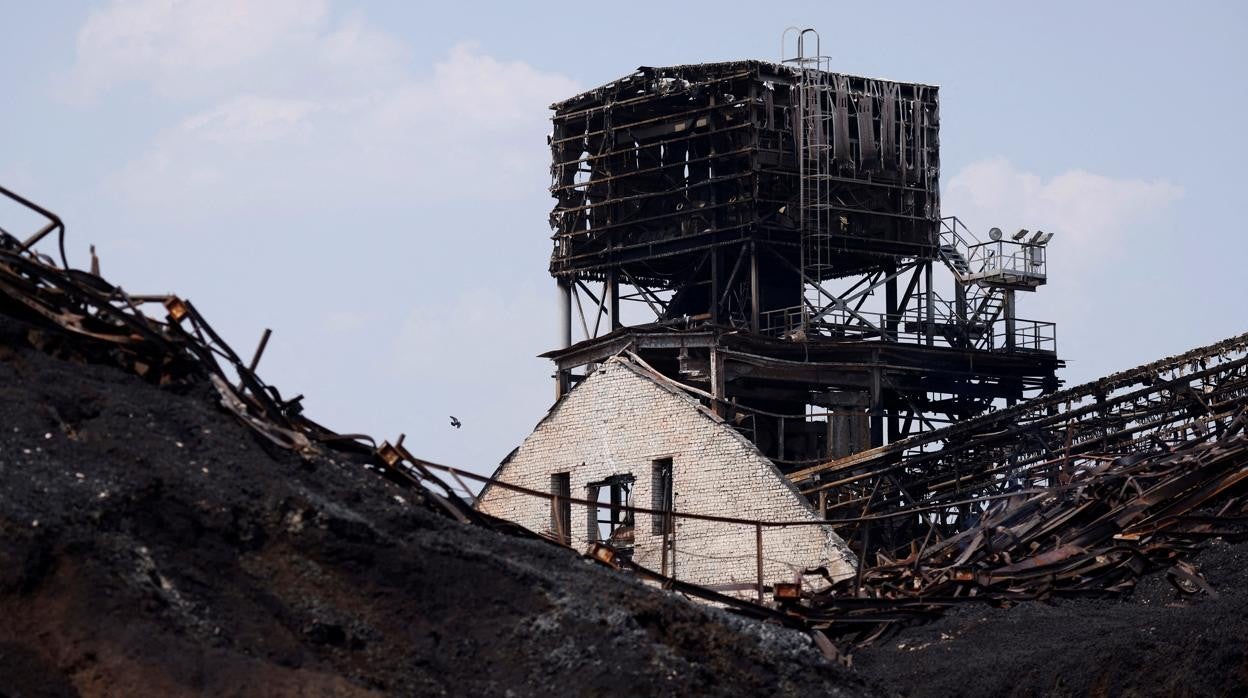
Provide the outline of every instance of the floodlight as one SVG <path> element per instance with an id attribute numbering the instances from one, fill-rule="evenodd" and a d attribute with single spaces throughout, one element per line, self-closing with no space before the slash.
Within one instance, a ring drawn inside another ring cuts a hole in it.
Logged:
<path id="1" fill-rule="evenodd" d="M 1044 236 L 1044 232 L 1040 230 L 1037 230 L 1028 241 L 1029 244 L 1038 244 L 1038 241 Z"/>
<path id="2" fill-rule="evenodd" d="M 989 236 L 993 241 L 997 241 L 1001 240 L 1003 234 L 1000 228 L 996 227 L 992 227 L 989 232 Z"/>
<path id="3" fill-rule="evenodd" d="M 1026 229 L 1021 229 L 1016 233 L 1014 234 L 1012 239 L 1015 241 L 1019 241 L 1026 236 L 1030 231 Z"/>
<path id="4" fill-rule="evenodd" d="M 1050 232 L 1042 234 L 1044 235 L 1036 241 L 1036 245 L 1045 245 L 1052 239 L 1054 234 Z"/>

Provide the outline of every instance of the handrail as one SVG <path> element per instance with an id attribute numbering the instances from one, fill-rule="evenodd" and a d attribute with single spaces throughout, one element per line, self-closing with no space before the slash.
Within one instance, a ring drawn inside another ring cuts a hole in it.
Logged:
<path id="1" fill-rule="evenodd" d="M 1047 274 L 1047 253 L 1044 245 L 1025 241 L 999 239 L 981 242 L 956 216 L 941 218 L 939 238 L 942 259 L 960 281 L 969 283 L 988 276 L 1014 277 L 1018 280 L 1030 279 L 1042 283 Z M 942 248 L 949 247 L 960 257 L 967 267 L 965 271 L 957 268 Z"/>
<path id="2" fill-rule="evenodd" d="M 1008 324 L 1006 317 L 970 318 L 959 316 L 953 304 L 936 295 L 933 301 L 932 327 L 928 327 L 926 303 L 921 302 L 901 312 L 891 313 L 859 311 L 851 313 L 846 309 L 830 308 L 817 319 L 808 319 L 805 324 L 809 333 L 820 336 L 848 339 L 873 339 L 888 342 L 924 344 L 929 332 L 952 347 L 963 348 L 970 346 L 996 352 L 1011 351 L 1007 336 Z M 1015 350 L 1021 349 L 1056 352 L 1055 322 L 1014 318 Z M 786 337 L 803 326 L 801 306 L 760 312 L 760 333 Z M 950 336 L 936 328 L 956 328 L 962 331 Z M 921 301 L 926 294 L 919 294 Z"/>

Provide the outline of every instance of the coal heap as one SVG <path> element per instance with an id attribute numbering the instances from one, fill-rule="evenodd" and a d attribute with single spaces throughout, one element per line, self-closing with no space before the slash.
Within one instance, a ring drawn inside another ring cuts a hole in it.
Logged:
<path id="1" fill-rule="evenodd" d="M 535 695 L 570 689 L 579 694 L 867 694 L 865 682 L 822 658 L 806 635 L 721 613 L 651 589 L 557 547 L 458 523 L 412 501 L 412 493 L 345 457 L 310 460 L 274 447 L 220 408 L 214 388 L 201 380 L 158 387 L 114 367 L 66 361 L 28 347 L 32 327 L 0 314 L 0 678 L 0 694 L 8 696 L 136 695 Z"/>
<path id="2" fill-rule="evenodd" d="M 960 605 L 932 623 L 910 628 L 893 638 L 854 653 L 854 670 L 879 680 L 887 694 L 911 696 L 1227 696 L 1248 694 L 1248 593 L 1248 544 L 1214 541 L 1192 559 L 1214 592 L 1191 595 L 1179 592 L 1161 572 L 1148 575 L 1126 599 L 1068 598 L 996 608 L 985 605 Z"/>

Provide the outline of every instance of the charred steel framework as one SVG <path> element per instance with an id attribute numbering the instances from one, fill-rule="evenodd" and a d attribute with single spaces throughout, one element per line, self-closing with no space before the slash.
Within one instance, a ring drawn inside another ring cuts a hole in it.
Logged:
<path id="1" fill-rule="evenodd" d="M 1248 394 L 1248 333 L 1208 345 L 947 427 L 794 472 L 788 476 L 805 493 L 816 500 L 829 519 L 857 519 L 867 514 L 884 515 L 873 536 L 877 547 L 893 552 L 925 534 L 939 539 L 968 529 L 985 514 L 986 502 L 999 497 L 1060 490 L 1077 478 L 1100 472 L 1121 458 L 1137 460 L 1218 440 L 1234 433 L 1233 422 L 1240 420 Z"/>
<path id="2" fill-rule="evenodd" d="M 750 61 L 647 69 L 553 105 L 551 271 L 560 288 L 560 349 L 549 353 L 557 365 L 557 386 L 560 393 L 583 376 L 583 370 L 628 347 L 661 373 L 705 392 L 717 410 L 787 471 L 884 444 L 983 413 L 995 401 L 1014 402 L 1058 388 L 1053 324 L 1019 319 L 1014 292 L 1035 290 L 1046 278 L 1044 236 L 1023 231 L 1005 240 L 999 230 L 982 243 L 956 218 L 940 218 L 937 87 L 867 79 L 828 72 L 827 59 L 817 55 L 817 34 L 797 33 L 797 57 L 781 64 Z M 805 41 L 816 41 L 816 56 L 806 57 Z M 581 340 L 573 344 L 574 320 L 578 320 Z"/>
<path id="3" fill-rule="evenodd" d="M 604 359 L 628 348 L 658 372 L 706 394 L 708 402 L 787 472 L 979 415 L 994 403 L 1013 403 L 1059 387 L 1053 323 L 1023 320 L 1015 312 L 1015 292 L 1034 290 L 1046 281 L 1045 236 L 1025 232 L 1003 239 L 999 230 L 982 243 L 956 218 L 941 218 L 939 204 L 939 119 L 937 87 L 834 74 L 819 53 L 816 33 L 796 32 L 796 57 L 780 63 L 749 61 L 648 68 L 554 105 L 552 145 L 553 245 L 550 269 L 560 288 L 560 348 L 545 355 L 555 360 L 560 395 Z"/>

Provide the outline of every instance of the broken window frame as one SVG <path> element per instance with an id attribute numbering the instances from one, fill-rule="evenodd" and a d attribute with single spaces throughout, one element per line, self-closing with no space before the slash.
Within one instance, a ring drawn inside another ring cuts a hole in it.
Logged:
<path id="1" fill-rule="evenodd" d="M 594 542 L 605 542 L 626 554 L 631 552 L 633 545 L 632 532 L 635 532 L 635 518 L 632 499 L 637 479 L 632 473 L 618 473 L 595 482 L 588 483 L 586 487 L 588 501 L 597 503 L 587 506 L 588 539 Z M 606 519 L 599 518 L 600 504 L 597 504 L 603 488 L 609 488 L 611 500 L 607 504 L 608 515 Z M 624 529 L 631 529 L 630 536 L 627 540 L 615 536 Z M 607 525 L 607 533 L 604 538 L 601 527 L 602 523 Z"/>

